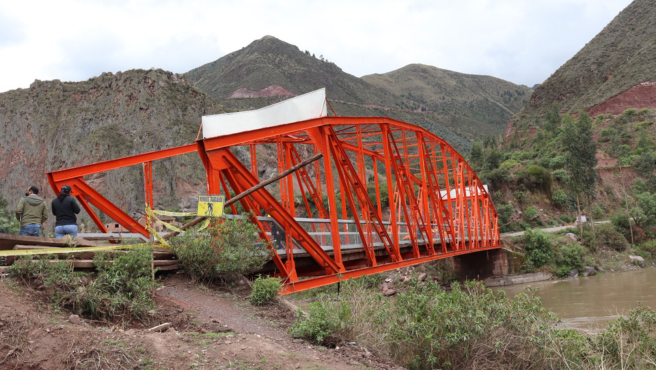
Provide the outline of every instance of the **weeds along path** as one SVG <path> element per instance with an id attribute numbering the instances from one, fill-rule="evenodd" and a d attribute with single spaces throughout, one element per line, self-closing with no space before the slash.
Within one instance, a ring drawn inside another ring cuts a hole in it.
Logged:
<path id="1" fill-rule="evenodd" d="M 178 369 L 316 369 L 359 370 L 364 368 L 387 369 L 401 369 L 391 363 L 380 360 L 357 346 L 347 346 L 338 350 L 311 345 L 304 341 L 294 341 L 285 331 L 293 318 L 292 314 L 277 306 L 251 307 L 243 296 L 225 294 L 190 283 L 183 273 L 163 279 L 161 289 L 156 292 L 157 311 L 145 322 L 135 322 L 125 327 L 88 320 L 83 317 L 80 323 L 74 324 L 68 320 L 70 312 L 59 312 L 47 303 L 47 293 L 23 285 L 12 278 L 0 278 L 0 351 L 0 369 L 34 370 L 65 369 L 136 369 L 149 370 Z M 148 328 L 169 321 L 174 325 L 165 332 L 149 332 Z"/>

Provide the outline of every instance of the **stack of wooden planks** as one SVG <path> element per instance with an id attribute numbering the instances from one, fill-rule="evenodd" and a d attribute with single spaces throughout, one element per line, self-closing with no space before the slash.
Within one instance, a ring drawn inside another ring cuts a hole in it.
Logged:
<path id="1" fill-rule="evenodd" d="M 131 246 L 104 244 L 79 238 L 69 240 L 5 234 L 0 234 L 0 273 L 3 273 L 20 255 L 31 255 L 35 257 L 47 255 L 57 256 L 58 260 L 68 260 L 73 268 L 90 270 L 95 269 L 94 260 L 95 252 L 108 251 L 113 254 L 126 253 Z M 179 263 L 174 252 L 168 248 L 154 247 L 153 254 L 152 267 L 158 271 L 175 270 L 179 269 Z M 57 261 L 53 258 L 52 262 Z"/>

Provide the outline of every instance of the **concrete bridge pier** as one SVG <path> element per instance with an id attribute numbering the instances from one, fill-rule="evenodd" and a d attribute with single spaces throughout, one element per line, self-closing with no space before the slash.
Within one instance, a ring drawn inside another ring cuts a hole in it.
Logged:
<path id="1" fill-rule="evenodd" d="M 518 273 L 522 262 L 520 257 L 503 249 L 494 249 L 496 250 L 483 251 L 460 255 L 452 258 L 452 262 L 455 274 L 461 278 L 470 280 L 475 279 L 482 280 L 494 276 L 500 276 Z"/>

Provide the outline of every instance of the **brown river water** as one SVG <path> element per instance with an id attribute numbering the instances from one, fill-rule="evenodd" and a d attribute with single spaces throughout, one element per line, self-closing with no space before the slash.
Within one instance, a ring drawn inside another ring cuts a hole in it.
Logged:
<path id="1" fill-rule="evenodd" d="M 606 327 L 607 323 L 626 313 L 631 309 L 637 307 L 639 302 L 646 306 L 656 308 L 656 268 L 648 268 L 635 271 L 612 273 L 566 280 L 555 280 L 496 288 L 504 290 L 510 298 L 519 293 L 525 292 L 526 287 L 538 288 L 537 296 L 541 298 L 543 305 L 558 316 L 565 326 L 589 332 L 596 332 Z"/>

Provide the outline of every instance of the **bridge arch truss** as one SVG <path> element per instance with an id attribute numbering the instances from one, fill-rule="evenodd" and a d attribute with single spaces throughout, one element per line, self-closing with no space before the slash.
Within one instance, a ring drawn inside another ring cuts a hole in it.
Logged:
<path id="1" fill-rule="evenodd" d="M 143 165 L 146 204 L 153 207 L 152 161 L 196 151 L 206 168 L 207 194 L 240 194 L 259 184 L 258 168 L 276 165 L 279 174 L 320 153 L 323 157 L 278 181 L 277 188 L 271 191 L 262 188 L 238 200 L 260 230 L 260 237 L 271 243 L 272 260 L 265 269 L 284 279 L 284 294 L 334 283 L 347 279 L 468 253 L 501 248 L 497 213 L 488 192 L 464 158 L 441 138 L 420 127 L 385 117 L 326 117 L 200 140 L 188 145 L 48 173 L 49 182 L 56 193 L 65 183 L 72 186 L 79 201 L 101 230 L 108 231 L 89 205 L 93 205 L 130 231 L 149 237 L 148 231 L 85 182 L 84 176 L 132 165 Z M 277 157 L 257 158 L 259 146 L 268 146 L 268 152 L 275 152 Z M 235 155 L 239 152 L 251 155 Z"/>

